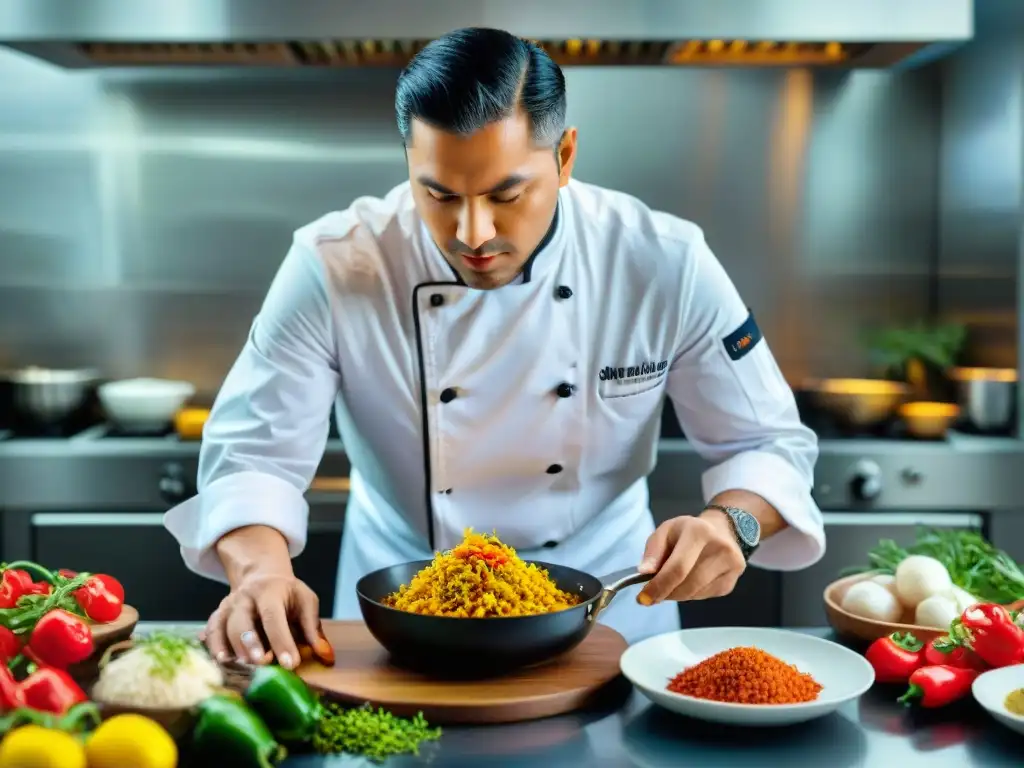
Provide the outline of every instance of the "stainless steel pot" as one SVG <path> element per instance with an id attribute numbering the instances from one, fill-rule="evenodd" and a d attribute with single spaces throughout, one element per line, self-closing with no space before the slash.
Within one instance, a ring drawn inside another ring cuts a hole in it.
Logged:
<path id="1" fill-rule="evenodd" d="M 956 368 L 949 373 L 950 377 L 956 384 L 962 417 L 972 428 L 985 432 L 1002 432 L 1008 430 L 1013 426 L 1016 410 L 1017 371 L 1013 369 L 979 368 Z"/>
<path id="2" fill-rule="evenodd" d="M 38 422 L 52 424 L 66 418 L 83 405 L 99 379 L 97 371 L 90 369 L 53 369 L 30 367 L 11 372 L 6 376 L 12 387 L 12 399 L 15 410 L 21 415 Z"/>

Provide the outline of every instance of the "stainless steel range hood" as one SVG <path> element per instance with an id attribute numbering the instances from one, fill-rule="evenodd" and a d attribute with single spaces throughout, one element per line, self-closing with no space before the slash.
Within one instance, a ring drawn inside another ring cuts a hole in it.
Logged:
<path id="1" fill-rule="evenodd" d="M 0 0 L 0 43 L 63 67 L 80 68 L 159 66 L 274 67 L 279 68 L 377 66 L 401 66 L 429 40 L 457 27 L 486 26 L 503 28 L 543 44 L 563 65 L 905 67 L 933 59 L 973 37 L 973 0 Z"/>

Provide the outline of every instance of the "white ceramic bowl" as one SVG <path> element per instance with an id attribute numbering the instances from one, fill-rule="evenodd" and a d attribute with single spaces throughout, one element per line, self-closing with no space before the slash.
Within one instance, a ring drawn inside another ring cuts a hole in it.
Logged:
<path id="1" fill-rule="evenodd" d="M 802 722 L 829 714 L 845 703 L 859 697 L 871 687 L 875 679 L 874 670 L 863 656 L 836 643 L 809 635 L 780 629 L 729 627 L 689 629 L 656 636 L 640 642 L 625 651 L 620 662 L 623 674 L 651 701 L 668 710 L 694 718 L 733 725 L 778 726 Z M 823 687 L 816 701 L 796 704 L 758 705 L 711 701 L 670 692 L 666 687 L 672 678 L 689 666 L 720 652 L 738 646 L 753 646 L 797 666 L 800 671 L 811 674 Z"/>
<path id="2" fill-rule="evenodd" d="M 97 394 L 109 420 L 125 430 L 144 432 L 163 430 L 171 423 L 176 413 L 195 392 L 195 387 L 190 382 L 149 378 L 136 378 L 105 383 L 98 388 Z"/>
<path id="3" fill-rule="evenodd" d="M 974 699 L 998 721 L 1016 732 L 1024 734 L 1024 716 L 1014 714 L 1005 708 L 1005 700 L 1008 694 L 1017 689 L 1024 688 L 1024 665 L 1016 665 L 987 671 L 977 677 L 972 684 L 972 691 Z"/>

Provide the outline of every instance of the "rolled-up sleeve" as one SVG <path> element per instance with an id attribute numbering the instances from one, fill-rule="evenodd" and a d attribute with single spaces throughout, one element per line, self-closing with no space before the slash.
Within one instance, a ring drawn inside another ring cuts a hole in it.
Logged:
<path id="1" fill-rule="evenodd" d="M 167 512 L 163 523 L 179 543 L 187 568 L 210 579 L 226 581 L 224 570 L 213 548 L 218 539 L 234 529 L 259 523 L 276 529 L 286 538 L 292 558 L 305 548 L 309 509 L 304 495 L 318 468 L 328 436 L 331 411 L 340 383 L 336 349 L 331 295 L 323 262 L 313 246 L 295 240 L 275 277 L 243 347 L 221 387 L 203 431 L 197 482 L 198 494 Z"/>
<path id="2" fill-rule="evenodd" d="M 775 570 L 797 570 L 815 563 L 825 552 L 825 538 L 821 513 L 811 495 L 818 446 L 816 434 L 801 423 L 793 394 L 754 318 L 728 275 L 700 234 L 690 243 L 683 284 L 683 317 L 679 333 L 680 344 L 669 371 L 667 389 L 683 431 L 698 453 L 712 464 L 702 476 L 702 490 L 705 502 L 726 490 L 745 490 L 761 496 L 780 513 L 789 526 L 761 543 L 750 563 Z"/>

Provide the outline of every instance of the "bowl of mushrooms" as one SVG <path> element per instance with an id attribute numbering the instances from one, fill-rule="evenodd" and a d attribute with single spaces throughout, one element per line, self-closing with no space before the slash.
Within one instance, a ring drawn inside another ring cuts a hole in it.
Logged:
<path id="1" fill-rule="evenodd" d="M 830 584 L 824 592 L 825 611 L 832 628 L 837 634 L 869 642 L 896 632 L 911 632 L 919 641 L 926 642 L 948 633 L 951 622 L 978 599 L 953 583 L 945 566 L 938 560 L 922 555 L 912 555 L 905 558 L 891 575 L 877 571 L 862 573 L 840 579 Z"/>

